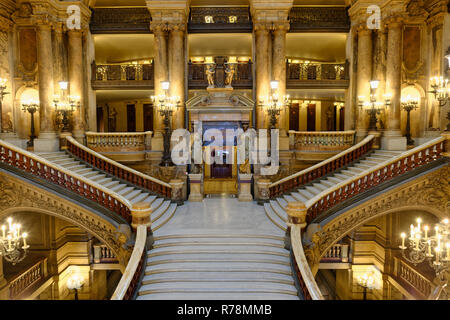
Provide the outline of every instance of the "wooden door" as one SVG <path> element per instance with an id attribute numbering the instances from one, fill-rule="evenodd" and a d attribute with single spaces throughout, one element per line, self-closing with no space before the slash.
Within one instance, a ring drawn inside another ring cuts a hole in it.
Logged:
<path id="1" fill-rule="evenodd" d="M 103 113 L 103 109 L 102 107 L 98 107 L 96 108 L 97 122 L 97 131 L 100 132 L 104 132 L 105 130 Z"/>
<path id="2" fill-rule="evenodd" d="M 344 131 L 345 117 L 345 113 L 344 108 L 346 107 L 341 107 L 341 109 L 339 111 L 340 118 L 339 119 L 339 129 L 340 131 Z"/>
<path id="3" fill-rule="evenodd" d="M 211 164 L 211 178 L 221 178 L 223 179 L 228 178 L 232 178 L 232 164 L 227 164 L 226 154 L 223 154 L 223 164 L 217 164 L 215 163 Z M 213 158 L 215 155 L 215 151 L 213 151 Z"/>
<path id="4" fill-rule="evenodd" d="M 316 105 L 314 104 L 308 104 L 307 111 L 307 131 L 316 131 Z"/>
<path id="5" fill-rule="evenodd" d="M 144 131 L 153 131 L 153 105 L 151 104 L 145 104 L 143 105 Z"/>
<path id="6" fill-rule="evenodd" d="M 136 132 L 136 112 L 135 105 L 133 104 L 128 104 L 127 107 L 127 131 L 130 132 Z"/>
<path id="7" fill-rule="evenodd" d="M 289 108 L 289 130 L 299 131 L 299 104 L 292 104 Z"/>

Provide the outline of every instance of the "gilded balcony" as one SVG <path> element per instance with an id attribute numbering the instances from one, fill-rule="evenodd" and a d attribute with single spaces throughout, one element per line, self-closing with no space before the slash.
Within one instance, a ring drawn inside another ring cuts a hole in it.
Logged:
<path id="1" fill-rule="evenodd" d="M 153 63 L 145 63 L 139 64 L 135 63 L 129 64 L 104 64 L 98 65 L 94 62 L 92 65 L 92 79 L 91 81 L 93 90 L 104 90 L 123 89 L 128 90 L 145 89 L 149 90 L 154 88 L 154 68 Z"/>
<path id="2" fill-rule="evenodd" d="M 330 88 L 345 89 L 349 87 L 349 66 L 348 61 L 340 64 L 335 63 L 315 62 L 311 62 L 305 61 L 299 62 L 289 59 L 286 68 L 287 89 L 313 89 Z"/>

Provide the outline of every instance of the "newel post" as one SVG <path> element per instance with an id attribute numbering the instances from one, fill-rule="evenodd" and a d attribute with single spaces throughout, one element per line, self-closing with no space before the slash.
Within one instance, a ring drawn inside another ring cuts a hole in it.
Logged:
<path id="1" fill-rule="evenodd" d="M 381 143 L 381 135 L 382 133 L 378 131 L 370 131 L 369 130 L 368 135 L 373 135 L 374 137 L 372 147 L 373 150 L 380 149 Z"/>
<path id="2" fill-rule="evenodd" d="M 136 233 L 137 227 L 141 225 L 147 226 L 147 248 L 151 248 L 154 241 L 153 238 L 153 234 L 151 228 L 151 215 L 152 211 L 150 203 L 146 202 L 140 202 L 133 204 L 131 212 L 132 217 L 132 221 L 131 226 Z"/>
<path id="3" fill-rule="evenodd" d="M 446 131 L 441 135 L 445 138 L 444 145 L 444 149 L 443 156 L 447 158 L 450 158 L 450 131 Z"/>
<path id="4" fill-rule="evenodd" d="M 260 178 L 256 180 L 256 183 L 257 189 L 255 193 L 257 201 L 258 204 L 262 204 L 269 201 L 270 197 L 270 193 L 269 186 L 271 183 L 270 179 Z"/>
<path id="5" fill-rule="evenodd" d="M 306 206 L 303 202 L 297 201 L 299 202 L 289 202 L 285 209 L 286 213 L 288 214 L 288 218 L 286 234 L 285 239 L 285 248 L 290 250 L 291 246 L 290 239 L 291 239 L 290 234 L 292 226 L 299 225 L 302 230 L 306 227 L 306 218 L 307 210 Z"/>
<path id="6" fill-rule="evenodd" d="M 173 179 L 168 183 L 171 185 L 172 189 L 172 195 L 171 199 L 172 201 L 177 203 L 178 204 L 183 204 L 183 189 L 184 181 L 180 179 Z"/>

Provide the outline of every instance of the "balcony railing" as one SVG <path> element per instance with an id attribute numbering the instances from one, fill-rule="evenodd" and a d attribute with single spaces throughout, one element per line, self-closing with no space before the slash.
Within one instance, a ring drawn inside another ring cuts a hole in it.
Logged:
<path id="1" fill-rule="evenodd" d="M 320 262 L 323 263 L 331 263 L 340 262 L 347 263 L 349 260 L 348 254 L 349 252 L 349 245 L 347 244 L 338 244 L 340 243 L 333 245 L 328 251 L 322 258 Z"/>
<path id="2" fill-rule="evenodd" d="M 43 281 L 47 276 L 47 257 L 38 262 L 21 274 L 16 277 L 9 282 L 9 293 L 10 299 L 15 299 L 20 298 L 21 294 L 23 294 L 26 290 L 30 288 L 37 283 Z"/>
<path id="3" fill-rule="evenodd" d="M 292 143 L 293 141 L 293 147 L 295 150 L 306 151 L 341 151 L 346 149 L 354 145 L 355 137 L 355 131 L 349 130 L 351 131 L 319 131 L 315 132 L 301 131 L 290 131 L 289 134 L 293 136 Z"/>
<path id="4" fill-rule="evenodd" d="M 153 63 L 149 64 L 106 64 L 98 65 L 94 62 L 92 65 L 92 86 L 93 90 L 104 89 L 152 89 L 154 85 L 154 72 Z"/>
<path id="5" fill-rule="evenodd" d="M 252 62 L 251 61 L 247 62 L 239 62 L 236 67 L 231 86 L 236 89 L 252 89 L 253 85 L 252 68 Z M 189 89 L 204 89 L 208 87 L 208 83 L 206 75 L 206 64 L 202 63 L 195 63 L 189 62 L 188 67 L 188 73 Z M 226 74 L 222 72 L 222 79 L 219 78 L 217 82 L 224 83 L 225 81 Z M 216 77 L 219 75 L 215 75 Z"/>
<path id="6" fill-rule="evenodd" d="M 348 88 L 349 84 L 348 65 L 348 60 L 347 62 L 342 64 L 330 63 L 318 63 L 314 62 L 308 63 L 299 63 L 287 62 L 286 73 L 287 71 L 287 88 L 322 88 L 326 87 L 339 88 Z"/>
<path id="7" fill-rule="evenodd" d="M 97 152 L 135 152 L 142 151 L 150 149 L 150 142 L 152 131 L 146 132 L 110 132 L 106 133 L 102 132 L 86 132 L 87 146 L 91 149 Z"/>
<path id="8" fill-rule="evenodd" d="M 109 249 L 106 245 L 100 244 L 94 244 L 93 247 L 94 259 L 94 263 L 118 263 L 118 259 L 117 258 L 111 249 Z"/>

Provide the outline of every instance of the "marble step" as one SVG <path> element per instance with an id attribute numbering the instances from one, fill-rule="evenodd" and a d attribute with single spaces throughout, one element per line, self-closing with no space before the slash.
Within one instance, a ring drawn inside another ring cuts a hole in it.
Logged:
<path id="1" fill-rule="evenodd" d="M 97 172 L 88 167 L 86 167 L 84 168 L 79 169 L 75 170 L 71 170 L 75 173 L 81 175 L 83 175 L 87 173 Z"/>
<path id="2" fill-rule="evenodd" d="M 124 196 L 127 200 L 131 201 L 135 198 L 142 194 L 142 191 L 138 189 L 134 189 L 133 191 L 129 193 L 125 196 Z"/>
<path id="3" fill-rule="evenodd" d="M 257 265 L 263 265 L 275 268 L 280 268 L 280 270 L 290 270 L 290 260 L 284 260 L 265 258 L 256 258 L 252 259 L 245 257 L 245 259 L 240 259 L 230 258 L 226 259 L 216 258 L 186 258 L 180 255 L 179 259 L 149 259 L 146 265 L 146 270 L 153 270 L 157 268 L 176 268 L 181 267 L 192 268 L 205 266 L 220 269 L 225 265 L 228 267 L 253 267 Z"/>
<path id="4" fill-rule="evenodd" d="M 125 197 L 133 191 L 136 189 L 133 187 L 128 186 L 118 191 L 117 193 L 123 197 Z"/>
<path id="5" fill-rule="evenodd" d="M 297 189 L 297 192 L 300 194 L 305 198 L 309 200 L 310 199 L 314 197 L 314 194 L 311 193 L 305 189 Z"/>
<path id="6" fill-rule="evenodd" d="M 161 247 L 152 249 L 148 254 L 149 257 L 155 256 L 159 256 L 169 254 L 183 254 L 187 255 L 196 254 L 207 254 L 224 253 L 222 254 L 235 253 L 236 255 L 257 254 L 264 253 L 268 255 L 276 255 L 280 256 L 289 257 L 289 252 L 284 248 L 261 245 L 252 244 L 248 245 L 236 244 L 231 242 L 229 243 L 224 243 L 220 245 L 213 246 L 203 245 L 185 245 L 181 244 L 177 246 L 171 247 Z"/>
<path id="7" fill-rule="evenodd" d="M 133 204 L 141 202 L 145 199 L 149 197 L 148 196 L 151 194 L 145 192 L 141 192 L 141 193 L 132 199 L 131 202 Z"/>
<path id="8" fill-rule="evenodd" d="M 112 188 L 110 188 L 110 190 L 117 193 L 122 190 L 128 187 L 126 184 L 121 183 L 117 185 Z"/>
<path id="9" fill-rule="evenodd" d="M 273 272 L 267 269 L 262 269 L 261 267 L 253 271 L 255 273 L 244 272 L 240 273 L 231 271 L 230 272 L 220 271 L 216 271 L 204 272 L 195 270 L 191 271 L 184 271 L 176 273 L 172 272 L 168 272 L 154 273 L 150 275 L 145 275 L 141 283 L 146 284 L 152 281 L 162 281 L 160 280 L 169 281 L 173 280 L 186 281 L 200 281 L 217 280 L 219 279 L 224 281 L 233 280 L 250 280 L 256 281 L 258 280 L 275 281 L 287 283 L 291 283 L 294 281 L 291 275 L 287 275 L 283 273 Z"/>
<path id="10" fill-rule="evenodd" d="M 276 200 L 281 207 L 284 208 L 286 207 L 288 203 L 284 198 L 280 197 L 279 197 L 277 198 L 276 199 Z"/>
<path id="11" fill-rule="evenodd" d="M 281 207 L 277 201 L 271 200 L 269 202 L 273 210 L 283 221 L 287 222 L 288 218 L 288 216 L 285 210 Z"/>
<path id="12" fill-rule="evenodd" d="M 169 207 L 159 219 L 154 223 L 153 219 L 152 222 L 152 229 L 154 232 L 163 227 L 172 219 L 176 212 L 177 208 L 177 204 L 175 203 L 171 203 L 169 206 Z"/>
<path id="13" fill-rule="evenodd" d="M 319 190 L 321 191 L 319 192 L 322 192 L 328 189 L 330 187 L 325 185 L 326 184 L 319 183 L 315 183 L 313 184 L 314 188 L 315 188 Z"/>
<path id="14" fill-rule="evenodd" d="M 147 259 L 147 265 L 152 264 L 170 261 L 177 261 L 194 262 L 194 261 L 203 263 L 212 262 L 214 261 L 227 263 L 227 261 L 259 261 L 262 263 L 267 263 L 290 264 L 290 258 L 286 256 L 277 255 L 273 255 L 267 254 L 263 252 L 257 253 L 249 253 L 245 255 L 237 255 L 233 253 L 200 253 L 184 254 L 181 252 L 179 253 L 167 254 L 163 255 L 153 256 Z"/>
<path id="15" fill-rule="evenodd" d="M 154 236 L 155 245 L 171 244 L 175 244 L 181 242 L 210 243 L 227 243 L 232 242 L 237 243 L 260 242 L 263 244 L 272 245 L 276 245 L 283 248 L 284 237 L 271 235 L 261 234 L 198 234 L 194 235 L 190 234 L 169 234 L 171 235 L 159 236 Z"/>
<path id="16" fill-rule="evenodd" d="M 280 230 L 285 231 L 287 230 L 286 221 L 285 221 L 276 214 L 269 203 L 264 203 L 264 208 L 266 215 L 271 222 L 280 229 Z"/>
<path id="17" fill-rule="evenodd" d="M 329 182 L 333 184 L 333 186 L 344 181 L 345 179 L 340 178 L 333 176 L 329 177 L 327 179 Z"/>
<path id="18" fill-rule="evenodd" d="M 152 211 L 152 222 L 155 222 L 162 217 L 162 216 L 169 207 L 170 205 L 170 201 L 163 201 L 162 203 L 156 210 Z"/>
<path id="19" fill-rule="evenodd" d="M 328 180 L 326 179 L 322 179 L 319 184 L 324 188 L 328 189 L 333 187 L 336 183 Z"/>
<path id="20" fill-rule="evenodd" d="M 249 275 L 254 276 L 253 272 L 254 274 L 260 272 L 281 274 L 285 275 L 292 276 L 292 272 L 290 266 L 284 268 L 280 266 L 275 266 L 275 267 L 258 264 L 248 264 L 244 266 L 235 266 L 231 267 L 222 263 L 220 263 L 217 267 L 209 264 L 200 266 L 197 264 L 193 264 L 189 266 L 184 265 L 183 267 L 160 267 L 162 266 L 156 268 L 152 267 L 147 267 L 145 270 L 145 275 L 149 275 L 165 273 L 175 273 L 194 272 L 205 273 L 205 275 L 212 273 L 220 274 L 224 272 L 231 273 L 243 273 Z"/>
<path id="21" fill-rule="evenodd" d="M 320 193 L 322 192 L 322 190 L 317 188 L 313 186 L 305 186 L 305 190 L 314 195 L 315 196 Z"/>
<path id="22" fill-rule="evenodd" d="M 104 185 L 105 188 L 111 189 L 120 184 L 120 181 L 116 180 L 114 180 L 110 182 L 105 184 Z"/>
<path id="23" fill-rule="evenodd" d="M 300 201 L 305 203 L 305 202 L 309 199 L 305 197 L 305 196 L 298 192 L 292 192 L 291 195 L 297 200 L 295 201 Z"/>
<path id="24" fill-rule="evenodd" d="M 260 292 L 240 292 L 237 295 L 236 292 L 216 292 L 213 294 L 210 292 L 203 292 L 199 293 L 195 292 L 190 292 L 182 291 L 184 292 L 168 293 L 156 293 L 138 296 L 136 300 L 299 300 L 298 296 L 287 294 L 272 293 Z"/>
<path id="25" fill-rule="evenodd" d="M 165 282 L 153 283 L 141 286 L 139 289 L 139 294 L 142 295 L 148 292 L 153 292 L 158 289 L 167 289 L 176 290 L 182 288 L 184 290 L 205 289 L 220 292 L 225 289 L 230 290 L 239 290 L 252 288 L 251 289 L 260 291 L 271 290 L 275 290 L 288 291 L 295 295 L 298 293 L 294 285 L 290 284 L 271 282 L 258 282 L 256 281 L 251 283 L 247 281 L 225 281 L 181 282 Z"/>
<path id="26" fill-rule="evenodd" d="M 157 198 L 153 200 L 155 201 L 151 202 L 152 213 L 153 212 L 164 202 L 164 199 L 162 198 Z M 144 200 L 145 202 L 149 202 L 146 200 L 148 199 Z"/>
<path id="27" fill-rule="evenodd" d="M 141 201 L 146 202 L 153 204 L 152 203 L 158 198 L 156 197 L 158 196 L 149 194 L 148 197 L 147 197 L 143 200 Z"/>

